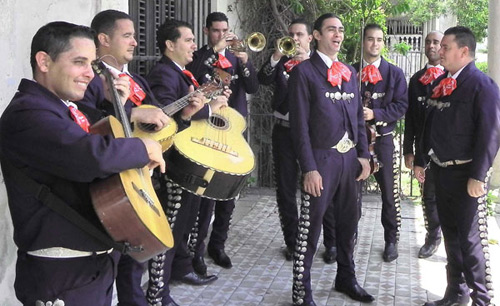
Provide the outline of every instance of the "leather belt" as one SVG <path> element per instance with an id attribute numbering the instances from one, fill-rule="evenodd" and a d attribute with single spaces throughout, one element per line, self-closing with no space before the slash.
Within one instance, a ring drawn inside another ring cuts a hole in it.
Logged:
<path id="1" fill-rule="evenodd" d="M 442 162 L 439 160 L 435 154 L 431 154 L 430 156 L 433 162 L 437 165 L 441 167 L 445 168 L 449 166 L 458 165 L 469 163 L 473 160 L 472 159 L 466 160 L 453 160 Z"/>
<path id="2" fill-rule="evenodd" d="M 51 248 L 41 249 L 33 251 L 28 251 L 27 254 L 34 256 L 40 257 L 57 258 L 69 258 L 86 257 L 96 255 L 108 254 L 112 252 L 113 248 L 107 250 L 91 252 L 92 251 L 82 251 L 76 250 L 60 247 L 53 247 Z"/>
<path id="3" fill-rule="evenodd" d="M 332 148 L 337 150 L 340 153 L 345 153 L 356 146 L 356 145 L 353 141 L 348 138 L 343 138 L 335 145 Z"/>
<path id="4" fill-rule="evenodd" d="M 290 124 L 289 121 L 279 118 L 276 118 L 276 124 L 277 124 L 283 127 L 290 128 Z"/>

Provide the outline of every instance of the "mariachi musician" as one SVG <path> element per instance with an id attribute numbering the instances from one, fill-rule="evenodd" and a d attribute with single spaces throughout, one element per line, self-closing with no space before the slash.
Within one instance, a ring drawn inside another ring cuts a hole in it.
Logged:
<path id="1" fill-rule="evenodd" d="M 407 86 L 404 74 L 401 69 L 389 63 L 380 55 L 384 45 L 383 29 L 377 24 L 369 24 L 364 27 L 363 34 L 363 61 L 354 65 L 361 78 L 361 94 L 364 99 L 368 99 L 371 107 L 364 107 L 364 117 L 367 122 L 374 120 L 376 129 L 375 153 L 382 166 L 374 175 L 380 187 L 382 195 L 382 223 L 384 230 L 385 247 L 383 253 L 383 260 L 389 263 L 398 257 L 397 245 L 399 238 L 399 231 L 401 224 L 399 189 L 396 179 L 394 151 L 393 131 L 398 120 L 403 117 L 408 107 Z"/>
<path id="2" fill-rule="evenodd" d="M 182 189 L 167 176 L 160 178 L 161 186 L 158 195 L 165 210 L 174 235 L 174 247 L 165 253 L 152 259 L 149 266 L 150 280 L 146 295 L 149 303 L 155 305 L 159 303 L 163 305 L 177 305 L 170 295 L 169 285 L 170 279 L 174 278 L 184 283 L 198 285 L 209 284 L 217 279 L 216 275 L 197 274 L 193 270 L 191 257 L 178 256 L 178 250 L 183 250 L 187 248 L 183 237 L 188 234 L 192 226 L 189 220 L 194 220 L 198 211 L 199 197 Z M 189 23 L 176 20 L 166 20 L 157 30 L 157 44 L 163 56 L 152 69 L 146 78 L 153 92 L 160 103 L 164 105 L 168 105 L 185 96 L 199 86 L 196 80 L 190 71 L 185 69 L 186 65 L 192 61 L 193 53 L 196 49 L 192 27 Z M 227 95 L 218 95 L 191 118 L 181 118 L 186 121 L 207 118 L 210 112 L 227 105 Z M 204 98 L 201 93 L 195 93 L 190 98 L 197 104 L 203 104 Z M 172 270 L 174 255 L 176 259 L 176 270 Z"/>
<path id="3" fill-rule="evenodd" d="M 188 67 L 202 84 L 207 81 L 206 75 L 211 73 L 212 67 L 217 67 L 231 74 L 234 80 L 229 87 L 232 93 L 227 104 L 236 110 L 245 118 L 248 114 L 248 106 L 246 95 L 256 93 L 259 85 L 256 72 L 250 60 L 246 51 L 241 50 L 229 52 L 227 48 L 231 43 L 230 41 L 237 38 L 229 29 L 227 16 L 220 12 L 213 12 L 206 16 L 206 25 L 203 32 L 208 36 L 208 43 L 195 52 L 193 62 Z M 204 262 L 205 245 L 204 241 L 207 236 L 212 214 L 215 214 L 211 236 L 207 248 L 207 252 L 217 265 L 227 268 L 232 268 L 232 263 L 225 251 L 225 245 L 235 204 L 235 200 L 217 201 L 203 198 L 195 227 L 190 242 L 190 249 L 194 253 L 193 266 L 198 273 L 206 273 L 206 266 Z"/>

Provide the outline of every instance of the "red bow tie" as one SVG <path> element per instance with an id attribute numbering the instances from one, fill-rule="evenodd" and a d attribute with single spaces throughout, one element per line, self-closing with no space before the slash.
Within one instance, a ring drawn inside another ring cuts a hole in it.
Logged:
<path id="1" fill-rule="evenodd" d="M 436 79 L 444 73 L 444 72 L 441 68 L 435 67 L 431 67 L 426 70 L 425 74 L 420 77 L 419 80 L 423 85 L 427 85 Z"/>
<path id="2" fill-rule="evenodd" d="M 362 82 L 368 82 L 374 84 L 382 80 L 382 77 L 378 69 L 378 68 L 371 64 L 366 66 L 362 69 Z"/>
<path id="3" fill-rule="evenodd" d="M 88 120 L 84 114 L 76 108 L 75 107 L 70 105 L 69 108 L 71 116 L 76 123 L 86 132 L 89 133 L 89 130 L 90 124 Z"/>
<path id="4" fill-rule="evenodd" d="M 442 80 L 441 80 L 439 84 L 433 89 L 433 93 L 431 97 L 432 99 L 439 98 L 439 97 L 451 95 L 451 93 L 455 90 L 457 86 L 457 81 L 453 78 L 449 77 Z"/>
<path id="5" fill-rule="evenodd" d="M 223 55 L 219 53 L 218 60 L 212 65 L 219 68 L 224 69 L 231 67 L 232 67 L 232 65 L 230 61 Z"/>
<path id="6" fill-rule="evenodd" d="M 195 87 L 199 87 L 199 84 L 193 75 L 189 70 L 184 69 L 183 72 L 186 76 L 190 78 Z"/>
<path id="7" fill-rule="evenodd" d="M 336 62 L 333 62 L 331 67 L 328 69 L 327 74 L 327 79 L 331 84 L 333 86 L 341 85 L 343 80 L 348 82 L 350 80 L 351 72 L 344 64 L 338 61 L 334 61 Z"/>
<path id="8" fill-rule="evenodd" d="M 299 60 L 295 60 L 292 59 L 288 60 L 288 61 L 284 63 L 284 66 L 287 72 L 290 72 L 294 67 L 300 63 L 300 61 Z"/>

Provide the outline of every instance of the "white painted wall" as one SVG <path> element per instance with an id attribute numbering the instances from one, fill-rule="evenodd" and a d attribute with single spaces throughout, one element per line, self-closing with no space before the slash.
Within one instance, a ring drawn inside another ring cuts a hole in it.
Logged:
<path id="1" fill-rule="evenodd" d="M 0 27 L 0 57 L 3 61 L 0 61 L 0 114 L 5 109 L 15 93 L 21 78 L 32 78 L 31 68 L 29 63 L 30 47 L 32 37 L 41 26 L 49 22 L 59 20 L 80 24 L 89 25 L 94 15 L 102 10 L 111 8 L 128 12 L 128 0 L 40 0 L 34 1 L 0 0 L 0 19 L 3 23 Z M 3 177 L 0 177 L 0 231 L 0 306 L 10 306 L 21 305 L 15 297 L 13 286 L 15 271 L 16 248 L 12 238 L 12 224 L 7 202 L 7 198 L 3 181 Z"/>

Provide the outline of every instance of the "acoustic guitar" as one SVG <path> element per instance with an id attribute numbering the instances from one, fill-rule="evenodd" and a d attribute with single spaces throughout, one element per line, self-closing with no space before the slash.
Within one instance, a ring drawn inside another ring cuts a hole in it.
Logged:
<path id="1" fill-rule="evenodd" d="M 167 155 L 166 159 L 168 166 L 166 175 L 183 188 L 200 196 L 216 200 L 227 200 L 235 198 L 241 190 L 255 166 L 254 154 L 242 134 L 246 127 L 246 122 L 244 117 L 231 107 L 224 107 L 213 113 L 208 119 L 192 121 L 190 127 L 177 134 L 174 140 L 174 147 Z"/>
<path id="2" fill-rule="evenodd" d="M 124 242 L 129 246 L 127 254 L 140 262 L 144 262 L 155 256 L 172 248 L 174 243 L 172 233 L 163 209 L 153 187 L 149 170 L 146 166 L 142 168 L 126 170 L 105 179 L 97 180 L 91 184 L 90 189 L 93 205 L 99 219 L 110 236 L 117 242 Z M 95 61 L 93 65 L 95 71 L 104 75 L 114 98 L 114 108 L 119 120 L 111 115 L 103 119 L 91 127 L 90 132 L 96 134 L 110 134 L 117 138 L 132 137 L 131 128 L 126 114 L 113 83 L 113 78 L 102 62 Z"/>
<path id="3" fill-rule="evenodd" d="M 170 117 L 172 116 L 189 104 L 190 97 L 197 93 L 202 93 L 206 98 L 205 102 L 209 102 L 212 97 L 219 95 L 223 92 L 224 86 L 230 84 L 231 75 L 220 69 L 216 69 L 212 80 L 204 84 L 192 92 L 168 105 L 161 108 L 164 113 Z M 155 125 L 151 124 L 146 124 L 135 121 L 133 121 L 133 131 L 132 135 L 135 137 L 144 138 L 149 138 L 158 141 L 162 146 L 164 152 L 170 148 L 173 143 L 173 139 L 178 129 L 177 123 L 172 119 L 165 127 L 158 131 L 155 130 Z M 150 105 L 142 105 L 138 108 L 156 108 L 156 106 Z"/>

